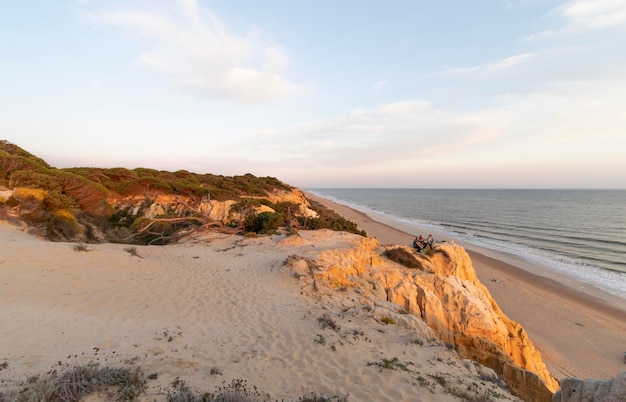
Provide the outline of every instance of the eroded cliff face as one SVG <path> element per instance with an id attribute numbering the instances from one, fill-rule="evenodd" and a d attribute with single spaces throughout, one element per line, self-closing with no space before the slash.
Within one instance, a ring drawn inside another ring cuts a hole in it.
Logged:
<path id="1" fill-rule="evenodd" d="M 185 197 L 167 194 L 156 194 L 148 200 L 145 196 L 139 196 L 131 198 L 117 199 L 110 200 L 116 209 L 121 209 L 130 208 L 132 216 L 141 214 L 145 217 L 151 219 L 168 213 L 179 214 L 189 210 L 191 208 L 206 215 L 207 218 L 224 223 L 234 220 L 239 220 L 242 218 L 240 214 L 232 210 L 232 206 L 238 202 L 234 200 L 219 201 L 206 199 L 195 203 Z M 265 197 L 273 203 L 286 202 L 291 202 L 298 205 L 299 209 L 298 213 L 308 217 L 314 217 L 318 214 L 310 209 L 310 204 L 301 191 L 297 189 L 290 191 L 276 189 Z M 269 206 L 261 205 L 255 209 L 257 213 L 268 212 L 275 212 Z"/>
<path id="2" fill-rule="evenodd" d="M 374 238 L 363 238 L 347 248 L 320 251 L 313 257 L 291 258 L 288 264 L 306 280 L 310 280 L 313 289 L 317 292 L 332 291 L 349 287 L 357 289 L 362 296 L 361 303 L 391 302 L 400 307 L 404 312 L 421 319 L 439 339 L 455 348 L 460 356 L 473 360 L 493 369 L 522 400 L 549 401 L 559 386 L 556 380 L 550 375 L 537 350 L 522 327 L 506 317 L 477 277 L 469 257 L 463 248 L 454 244 L 444 244 L 436 248 L 432 256 L 418 254 L 417 258 L 421 265 L 420 269 L 409 269 L 382 257 L 383 248 Z"/>

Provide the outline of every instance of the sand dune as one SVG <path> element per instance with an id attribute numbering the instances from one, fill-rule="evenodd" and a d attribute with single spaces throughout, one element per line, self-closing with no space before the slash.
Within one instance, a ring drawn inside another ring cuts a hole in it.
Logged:
<path id="1" fill-rule="evenodd" d="M 0 223 L 0 363 L 6 363 L 0 371 L 0 392 L 15 389 L 26 377 L 90 362 L 112 365 L 140 366 L 146 374 L 158 373 L 157 379 L 148 381 L 149 387 L 142 400 L 165 400 L 173 380 L 180 376 L 191 387 L 207 391 L 235 379 L 243 379 L 273 400 L 297 400 L 314 392 L 326 396 L 349 396 L 349 401 L 458 401 L 451 389 L 494 395 L 496 399 L 511 399 L 504 391 L 469 370 L 454 352 L 435 340 L 416 341 L 418 335 L 413 331 L 379 323 L 365 310 L 341 295 L 332 300 L 319 300 L 301 288 L 297 277 L 282 264 L 290 254 L 312 255 L 325 249 L 351 246 L 356 236 L 340 233 L 303 231 L 297 241 L 281 236 L 249 238 L 208 235 L 165 247 L 136 247 L 137 257 L 123 250 L 129 246 L 110 244 L 88 245 L 89 251 L 74 251 L 73 244 L 48 242 L 30 236 L 12 226 Z M 323 329 L 318 320 L 325 315 L 336 321 L 341 330 Z M 382 368 L 380 363 L 396 357 L 408 370 Z M 440 384 L 442 376 L 448 379 L 448 390 Z"/>

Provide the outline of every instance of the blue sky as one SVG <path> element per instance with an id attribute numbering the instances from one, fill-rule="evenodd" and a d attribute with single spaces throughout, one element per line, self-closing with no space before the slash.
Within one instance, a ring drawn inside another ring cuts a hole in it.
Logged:
<path id="1" fill-rule="evenodd" d="M 367 1 L 117 0 L 85 0 L 29 1 L 7 0 L 0 3 L 0 138 L 13 142 L 56 166 L 139 167 L 230 175 L 272 176 L 297 187 L 560 188 L 626 188 L 626 0 Z"/>

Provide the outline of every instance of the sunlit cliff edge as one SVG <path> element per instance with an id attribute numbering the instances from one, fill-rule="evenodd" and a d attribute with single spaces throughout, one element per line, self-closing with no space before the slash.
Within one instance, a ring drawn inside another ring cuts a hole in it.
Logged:
<path id="1" fill-rule="evenodd" d="M 288 263 L 307 285 L 312 294 L 333 298 L 338 289 L 352 289 L 360 295 L 359 303 L 381 310 L 380 315 L 390 316 L 399 325 L 407 326 L 419 332 L 424 336 L 434 336 L 457 350 L 459 355 L 491 368 L 524 400 L 550 400 L 552 393 L 559 388 L 557 381 L 551 376 L 543 362 L 540 355 L 522 327 L 505 316 L 490 295 L 488 291 L 478 280 L 469 257 L 462 247 L 454 244 L 443 244 L 437 247 L 432 256 L 418 255 L 420 267 L 416 269 L 406 268 L 381 256 L 383 250 L 391 246 L 381 246 L 375 238 L 362 238 L 351 248 L 326 250 L 313 257 L 292 256 Z M 390 308 L 388 303 L 393 303 L 397 308 Z"/>

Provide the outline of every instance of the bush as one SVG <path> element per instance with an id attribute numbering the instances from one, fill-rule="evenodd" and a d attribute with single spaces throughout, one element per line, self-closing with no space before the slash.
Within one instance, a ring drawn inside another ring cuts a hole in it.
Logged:
<path id="1" fill-rule="evenodd" d="M 251 214 L 247 216 L 244 225 L 244 230 L 247 232 L 252 232 L 270 234 L 276 231 L 285 221 L 285 216 L 281 213 L 263 212 L 259 214 Z"/>
<path id="2" fill-rule="evenodd" d="M 44 199 L 45 199 L 47 195 L 47 191 L 39 188 L 32 188 L 20 187 L 14 189 L 13 195 L 16 199 L 21 200 L 42 203 Z"/>
<path id="3" fill-rule="evenodd" d="M 384 256 L 393 261 L 405 266 L 409 268 L 421 268 L 421 265 L 414 255 L 405 249 L 400 247 L 386 250 L 383 253 Z"/>
<path id="4" fill-rule="evenodd" d="M 321 204 L 312 200 L 308 200 L 312 209 L 318 214 L 317 218 L 298 217 L 299 224 L 304 228 L 315 230 L 320 229 L 329 229 L 337 231 L 342 231 L 367 236 L 366 232 L 358 229 L 357 224 L 346 219 L 332 210 L 327 208 Z"/>
<path id="5" fill-rule="evenodd" d="M 82 235 L 82 228 L 79 224 L 75 216 L 70 212 L 66 210 L 61 210 L 50 215 L 46 223 L 46 237 L 50 240 L 55 241 L 76 240 L 78 236 Z"/>

